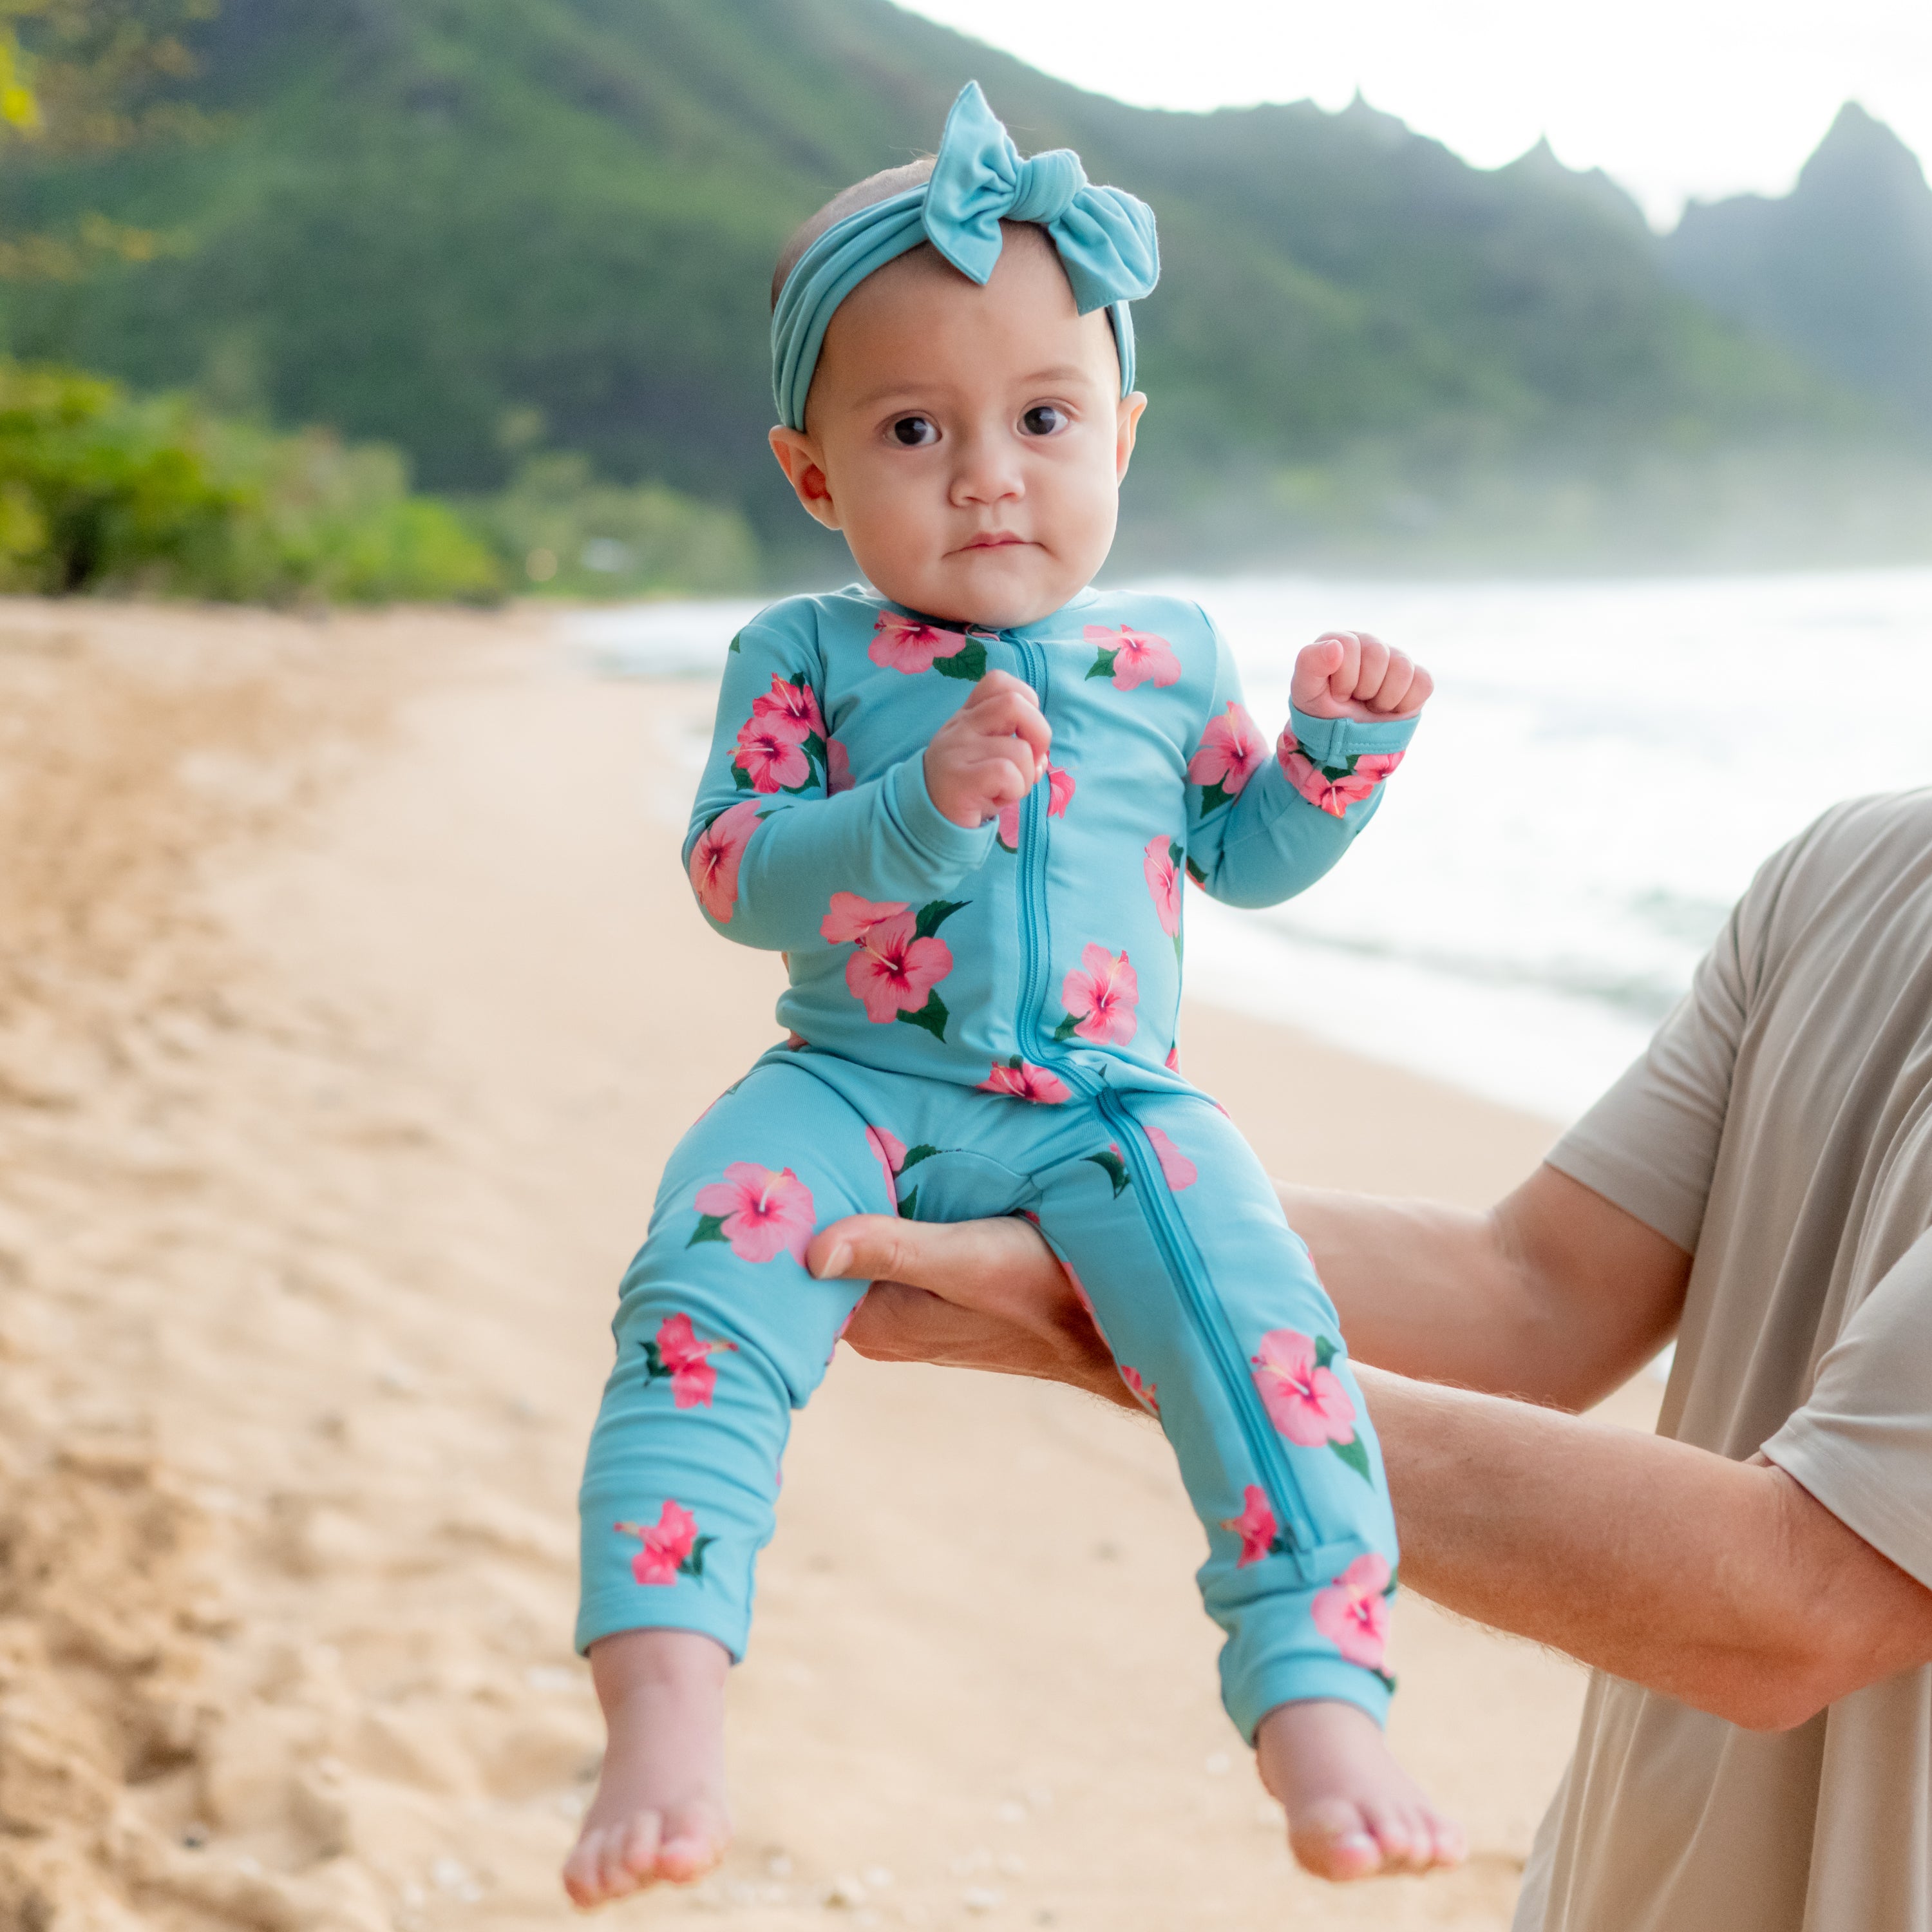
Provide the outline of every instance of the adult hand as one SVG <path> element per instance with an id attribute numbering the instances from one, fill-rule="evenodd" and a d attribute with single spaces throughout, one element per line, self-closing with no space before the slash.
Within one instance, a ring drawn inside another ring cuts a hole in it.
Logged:
<path id="1" fill-rule="evenodd" d="M 807 1265 L 818 1278 L 870 1279 L 874 1284 L 856 1312 L 844 1337 L 860 1354 L 877 1360 L 919 1361 L 1068 1382 L 1129 1408 L 1136 1408 L 1100 1336 L 1048 1245 L 1031 1225 L 1016 1217 L 950 1224 L 927 1223 L 881 1216 L 859 1216 L 836 1222 L 816 1234 L 807 1250 Z"/>

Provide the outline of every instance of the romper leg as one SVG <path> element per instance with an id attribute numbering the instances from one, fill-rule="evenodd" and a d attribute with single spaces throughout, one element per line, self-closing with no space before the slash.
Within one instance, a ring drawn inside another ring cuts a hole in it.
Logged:
<path id="1" fill-rule="evenodd" d="M 802 1406 L 822 1376 L 838 1336 L 866 1283 L 814 1281 L 802 1264 L 806 1244 L 816 1228 L 848 1214 L 892 1212 L 889 1177 L 854 1104 L 793 1064 L 762 1061 L 692 1127 L 673 1155 L 660 1188 L 646 1242 L 624 1278 L 614 1327 L 617 1354 L 593 1430 L 580 1494 L 582 1585 L 577 1647 L 627 1628 L 667 1628 L 702 1631 L 741 1658 L 749 1628 L 754 1557 L 769 1538 L 791 1409 Z"/>
<path id="2" fill-rule="evenodd" d="M 1221 1660 L 1224 1702 L 1244 1737 L 1278 1704 L 1315 1698 L 1343 1699 L 1382 1719 L 1392 1686 L 1383 1658 L 1397 1549 L 1378 1449 L 1343 1352 L 1336 1315 L 1257 1158 L 1218 1108 L 1201 1096 L 1138 1094 L 1112 1098 L 1096 1118 L 1093 1150 L 1040 1174 L 1042 1228 L 1078 1277 L 1130 1387 L 1162 1420 L 1209 1544 L 1198 1578 L 1207 1610 L 1228 1634 Z"/>

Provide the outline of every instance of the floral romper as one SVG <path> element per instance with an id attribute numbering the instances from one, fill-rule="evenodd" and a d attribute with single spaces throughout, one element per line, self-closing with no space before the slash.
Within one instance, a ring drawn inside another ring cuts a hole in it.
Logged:
<path id="1" fill-rule="evenodd" d="M 733 639 L 686 857 L 704 914 L 727 939 L 784 952 L 790 982 L 777 1009 L 790 1040 L 767 1053 L 688 1132 L 672 1158 L 615 1317 L 616 1353 L 583 1480 L 580 1646 L 635 1627 L 698 1630 L 742 1656 L 749 1626 L 754 1556 L 769 1538 L 790 1413 L 810 1396 L 865 1285 L 812 1279 L 802 1259 L 814 1229 L 857 1212 L 944 1220 L 1019 1214 L 1036 1222 L 1087 1300 L 1130 1390 L 1167 1431 L 1208 1544 L 1198 1583 L 1224 1633 L 1222 1694 L 1244 1736 L 1281 1702 L 1336 1697 L 1384 1715 L 1391 1684 L 1383 1660 L 1396 1547 L 1378 1449 L 1329 1301 L 1258 1161 L 1216 1105 L 1183 1078 L 1174 1038 L 1181 980 L 1183 877 L 1235 905 L 1275 904 L 1322 877 L 1372 814 L 1413 725 L 1292 718 L 1272 755 L 1244 710 L 1232 654 L 1199 608 L 1175 598 L 1087 591 L 1054 615 L 1013 631 L 949 628 L 857 587 L 773 605 Z M 967 830 L 941 816 L 925 788 L 922 751 L 986 670 L 1010 671 L 1034 690 L 1054 732 L 1048 777 L 994 823 Z"/>

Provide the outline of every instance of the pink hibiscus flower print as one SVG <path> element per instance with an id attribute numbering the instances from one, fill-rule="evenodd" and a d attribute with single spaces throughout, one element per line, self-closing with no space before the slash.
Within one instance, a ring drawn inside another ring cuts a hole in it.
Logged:
<path id="1" fill-rule="evenodd" d="M 949 975 L 955 962 L 949 946 L 936 937 L 919 937 L 914 915 L 908 910 L 869 927 L 856 945 L 844 972 L 848 988 L 862 1004 L 872 1024 L 890 1023 L 902 1012 L 917 1012 L 926 1006 L 934 986 Z"/>
<path id="2" fill-rule="evenodd" d="M 1118 1366 L 1121 1378 L 1130 1391 L 1147 1412 L 1157 1418 L 1160 1413 L 1156 1384 L 1144 1382 L 1139 1371 L 1126 1364 Z"/>
<path id="3" fill-rule="evenodd" d="M 740 868 L 745 849 L 758 823 L 758 809 L 753 801 L 746 800 L 726 808 L 710 822 L 693 846 L 689 862 L 689 874 L 694 892 L 705 911 L 719 924 L 729 923 L 737 899 Z"/>
<path id="4" fill-rule="evenodd" d="M 732 764 L 744 773 L 753 790 L 766 795 L 800 787 L 811 781 L 813 765 L 803 746 L 807 732 L 802 724 L 788 717 L 753 715 L 739 730 Z"/>
<path id="5" fill-rule="evenodd" d="M 929 626 L 889 611 L 878 616 L 867 655 L 874 664 L 912 676 L 930 670 L 937 658 L 952 657 L 966 646 L 968 640 L 961 633 Z"/>
<path id="6" fill-rule="evenodd" d="M 1242 1550 L 1235 1564 L 1238 1568 L 1258 1562 L 1280 1549 L 1277 1520 L 1260 1486 L 1251 1484 L 1244 1489 L 1244 1509 L 1239 1516 L 1222 1520 L 1218 1526 L 1235 1532 L 1241 1538 Z"/>
<path id="7" fill-rule="evenodd" d="M 1198 1178 L 1196 1166 L 1179 1151 L 1167 1134 L 1159 1128 L 1150 1126 L 1143 1130 L 1156 1154 L 1164 1177 L 1172 1191 L 1179 1192 L 1192 1185 Z"/>
<path id="8" fill-rule="evenodd" d="M 722 1180 L 702 1186 L 694 1196 L 700 1224 L 687 1246 L 713 1240 L 728 1243 L 736 1258 L 754 1263 L 768 1262 L 781 1252 L 789 1252 L 800 1265 L 816 1221 L 812 1192 L 789 1168 L 776 1172 L 754 1162 L 738 1162 L 727 1166 Z"/>
<path id="9" fill-rule="evenodd" d="M 830 896 L 828 914 L 820 922 L 820 935 L 830 944 L 862 943 L 873 928 L 886 922 L 910 910 L 908 902 L 872 902 L 853 892 L 841 891 Z"/>
<path id="10" fill-rule="evenodd" d="M 1144 872 L 1162 932 L 1178 942 L 1181 929 L 1180 848 L 1175 841 L 1164 834 L 1149 842 L 1144 851 Z"/>
<path id="11" fill-rule="evenodd" d="M 1088 678 L 1109 677 L 1117 689 L 1126 692 L 1150 681 L 1156 688 L 1173 685 L 1180 676 L 1180 666 L 1168 640 L 1156 635 L 1138 632 L 1124 626 L 1115 628 L 1089 625 L 1084 628 L 1084 640 L 1096 646 L 1096 661 L 1086 674 Z"/>
<path id="12" fill-rule="evenodd" d="M 668 1317 L 660 1324 L 652 1340 L 644 1343 L 648 1382 L 668 1375 L 670 1379 L 675 1406 L 681 1409 L 711 1405 L 718 1373 L 709 1359 L 712 1354 L 736 1352 L 736 1343 L 724 1339 L 701 1340 L 697 1336 L 689 1315 L 679 1312 Z"/>
<path id="13" fill-rule="evenodd" d="M 854 788 L 855 781 L 847 747 L 838 740 L 833 738 L 826 740 L 827 794 L 835 796 Z"/>
<path id="14" fill-rule="evenodd" d="M 1067 974 L 1063 982 L 1062 998 L 1067 1018 L 1056 1030 L 1056 1039 L 1075 1034 L 1096 1045 L 1126 1044 L 1132 1040 L 1137 1029 L 1138 978 L 1125 952 L 1114 956 L 1098 944 L 1090 944 L 1082 950 L 1082 966 Z"/>
<path id="15" fill-rule="evenodd" d="M 753 719 L 770 719 L 796 727 L 799 742 L 810 736 L 825 736 L 825 728 L 816 694 L 803 680 L 791 684 L 775 673 L 770 692 L 754 700 L 752 709 Z"/>
<path id="16" fill-rule="evenodd" d="M 896 1211 L 897 1208 L 897 1176 L 906 1159 L 906 1145 L 886 1130 L 868 1125 L 866 1129 L 866 1142 L 880 1166 L 888 1198 Z"/>
<path id="17" fill-rule="evenodd" d="M 1334 816 L 1343 817 L 1349 806 L 1367 799 L 1402 761 L 1405 753 L 1355 754 L 1345 766 L 1318 766 L 1302 751 L 1292 728 L 1285 728 L 1276 743 L 1277 758 L 1292 786 L 1304 800 Z"/>
<path id="18" fill-rule="evenodd" d="M 1046 777 L 1048 788 L 1048 817 L 1064 816 L 1076 790 L 1075 780 L 1067 771 L 1049 764 Z M 1010 852 L 1017 852 L 1020 815 L 1023 801 L 1016 801 L 1004 808 L 998 815 L 997 838 L 1001 846 Z"/>
<path id="19" fill-rule="evenodd" d="M 1354 1440 L 1354 1409 L 1346 1389 L 1324 1361 L 1320 1360 L 1316 1340 L 1288 1328 L 1265 1334 L 1252 1361 L 1255 1384 L 1274 1427 L 1290 1442 L 1304 1448 Z"/>
<path id="20" fill-rule="evenodd" d="M 1164 1064 L 1166 1068 L 1178 1075 L 1182 1070 L 1178 1042 L 1171 1047 Z"/>
<path id="21" fill-rule="evenodd" d="M 716 1538 L 700 1534 L 696 1515 L 673 1500 L 666 1500 L 657 1524 L 649 1526 L 620 1522 L 613 1526 L 616 1532 L 638 1538 L 642 1546 L 632 1558 L 632 1570 L 635 1582 L 646 1586 L 674 1585 L 681 1574 L 702 1580 L 704 1551 Z"/>
<path id="22" fill-rule="evenodd" d="M 1016 1054 L 1006 1063 L 994 1064 L 987 1079 L 979 1084 L 979 1090 L 1042 1104 L 1062 1104 L 1071 1098 L 1070 1090 L 1056 1076 L 1044 1069 L 1026 1062 Z"/>
<path id="23" fill-rule="evenodd" d="M 1204 788 L 1202 808 L 1204 815 L 1238 796 L 1255 772 L 1262 766 L 1267 755 L 1265 742 L 1250 716 L 1239 704 L 1229 701 L 1223 715 L 1208 724 L 1201 745 L 1186 766 L 1186 779 Z"/>
<path id="24" fill-rule="evenodd" d="M 1316 1594 L 1310 1606 L 1311 1618 L 1322 1634 L 1335 1645 L 1346 1660 L 1386 1676 L 1383 1666 L 1389 1632 L 1391 1572 L 1384 1558 L 1371 1552 L 1354 1559 L 1341 1576 Z"/>

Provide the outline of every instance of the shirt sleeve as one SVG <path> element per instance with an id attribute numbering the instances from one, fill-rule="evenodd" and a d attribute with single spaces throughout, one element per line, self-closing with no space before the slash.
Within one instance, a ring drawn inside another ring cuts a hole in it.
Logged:
<path id="1" fill-rule="evenodd" d="M 1922 1234 L 1881 1278 L 1820 1362 L 1810 1397 L 1764 1447 L 1766 1454 L 1850 1528 L 1921 1583 L 1932 1588 L 1932 1232 Z"/>
<path id="2" fill-rule="evenodd" d="M 1602 1195 L 1689 1253 L 1696 1250 L 1730 1101 L 1738 1049 L 1756 990 L 1765 979 L 1772 916 L 1782 884 L 1808 833 L 1766 862 L 1696 970 L 1690 989 L 1664 1023 L 1644 1053 L 1550 1151 L 1547 1162 Z"/>
<path id="3" fill-rule="evenodd" d="M 712 740 L 683 850 L 687 872 L 706 919 L 725 937 L 752 947 L 779 951 L 820 940 L 836 894 L 868 903 L 921 903 L 940 898 L 986 859 L 996 827 L 962 828 L 946 818 L 931 800 L 920 751 L 867 782 L 853 786 L 823 721 L 824 672 L 816 638 L 804 623 L 783 615 L 782 609 L 741 631 L 728 651 Z"/>
<path id="4" fill-rule="evenodd" d="M 1415 718 L 1375 722 L 1315 718 L 1294 709 L 1272 757 L 1244 705 L 1238 671 L 1226 641 L 1214 631 L 1217 671 L 1210 718 L 1188 766 L 1186 866 L 1190 876 L 1213 897 L 1240 907 L 1275 904 L 1306 890 L 1333 868 L 1378 808 L 1385 778 L 1399 765 L 1415 729 Z"/>

